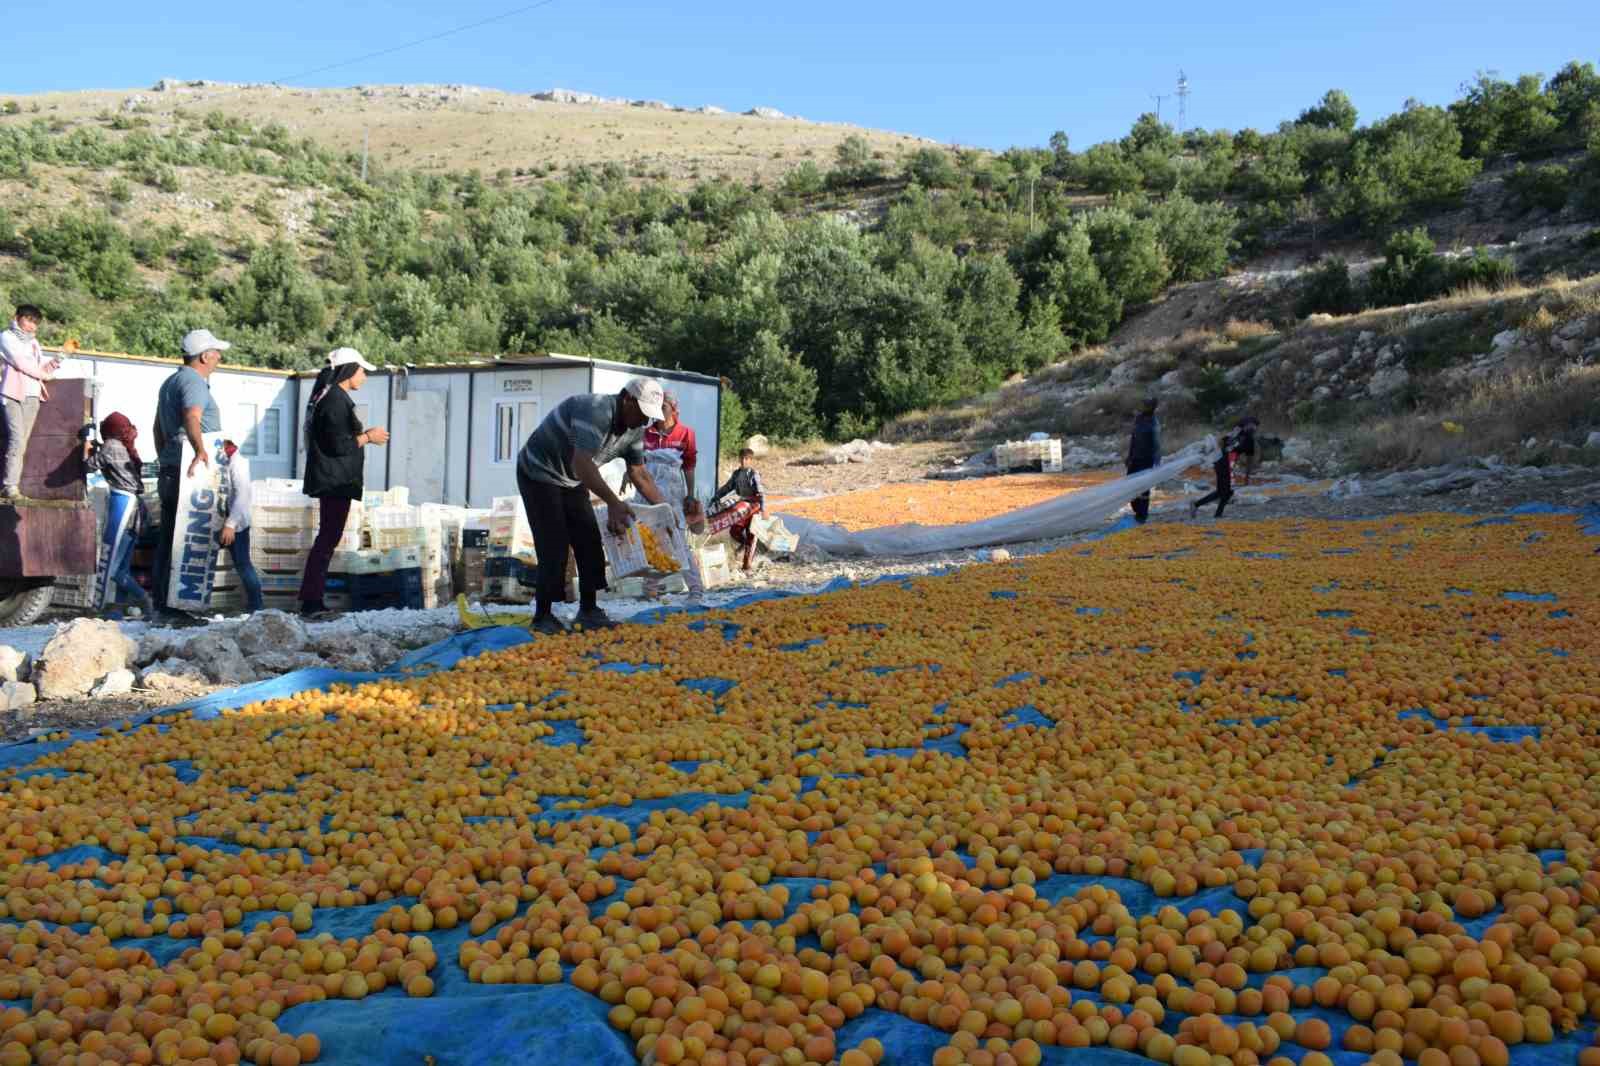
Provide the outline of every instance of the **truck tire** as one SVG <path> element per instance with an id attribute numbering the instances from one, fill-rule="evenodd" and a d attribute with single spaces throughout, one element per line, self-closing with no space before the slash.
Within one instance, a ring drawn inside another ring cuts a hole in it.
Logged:
<path id="1" fill-rule="evenodd" d="M 40 617 L 49 606 L 52 597 L 53 585 L 49 583 L 37 584 L 0 580 L 0 626 L 15 627 L 30 625 Z"/>

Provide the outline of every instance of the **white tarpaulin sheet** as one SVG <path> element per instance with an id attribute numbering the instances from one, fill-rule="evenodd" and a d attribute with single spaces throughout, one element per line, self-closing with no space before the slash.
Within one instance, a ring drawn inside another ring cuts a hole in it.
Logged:
<path id="1" fill-rule="evenodd" d="M 998 516 L 961 525 L 933 526 L 911 523 L 855 532 L 837 526 L 790 515 L 780 515 L 793 533 L 830 556 L 859 557 L 915 555 L 1049 539 L 1094 529 L 1135 497 L 1179 475 L 1187 466 L 1208 465 L 1217 456 L 1217 442 L 1209 437 L 1183 449 L 1157 467 Z"/>

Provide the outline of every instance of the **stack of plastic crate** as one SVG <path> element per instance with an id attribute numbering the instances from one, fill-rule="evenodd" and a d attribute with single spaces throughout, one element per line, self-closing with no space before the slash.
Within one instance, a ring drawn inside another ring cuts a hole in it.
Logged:
<path id="1" fill-rule="evenodd" d="M 488 524 L 489 534 L 485 561 L 482 598 L 489 602 L 527 603 L 532 597 L 537 559 L 528 521 L 520 495 L 493 499 Z"/>

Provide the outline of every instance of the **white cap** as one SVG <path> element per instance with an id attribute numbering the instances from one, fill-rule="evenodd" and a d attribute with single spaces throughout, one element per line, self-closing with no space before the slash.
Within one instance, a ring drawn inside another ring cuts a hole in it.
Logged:
<path id="1" fill-rule="evenodd" d="M 635 398 L 643 414 L 653 421 L 663 419 L 663 390 L 659 382 L 649 378 L 635 377 L 626 382 L 624 391 Z"/>
<path id="2" fill-rule="evenodd" d="M 205 352 L 213 350 L 222 351 L 228 350 L 232 345 L 228 342 L 219 339 L 207 329 L 196 329 L 186 334 L 182 339 L 181 345 L 184 352 L 190 358 L 198 357 Z"/>
<path id="3" fill-rule="evenodd" d="M 377 368 L 366 360 L 359 351 L 351 347 L 341 347 L 330 352 L 327 358 L 327 362 L 330 367 L 337 367 L 350 364 L 354 364 L 369 372 L 374 372 Z"/>

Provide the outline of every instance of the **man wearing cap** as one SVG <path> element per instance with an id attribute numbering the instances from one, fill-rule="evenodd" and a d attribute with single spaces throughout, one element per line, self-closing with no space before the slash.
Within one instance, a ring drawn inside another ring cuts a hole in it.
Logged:
<path id="1" fill-rule="evenodd" d="M 183 440 L 187 439 L 194 453 L 188 473 L 192 476 L 201 466 L 209 466 L 208 452 L 203 436 L 221 429 L 220 414 L 209 387 L 209 378 L 231 343 L 216 338 L 208 329 L 196 329 L 182 337 L 183 366 L 168 377 L 159 390 L 154 432 L 159 464 L 158 490 L 161 512 L 161 524 L 155 562 L 155 606 L 168 623 L 185 621 L 187 616 L 167 608 L 174 530 L 177 515 Z"/>
<path id="2" fill-rule="evenodd" d="M 577 559 L 581 605 L 576 621 L 587 629 L 606 628 L 613 624 L 597 603 L 597 592 L 605 586 L 605 556 L 589 493 L 601 497 L 608 509 L 607 527 L 620 535 L 634 519 L 633 509 L 608 486 L 598 468 L 621 456 L 638 493 L 654 505 L 665 501 L 644 467 L 643 437 L 649 424 L 663 416 L 663 391 L 658 381 L 635 377 L 618 394 L 582 394 L 570 397 L 553 408 L 529 437 L 518 457 L 517 482 L 534 538 L 538 564 L 534 631 L 545 635 L 565 632 L 565 626 L 553 615 L 552 605 L 563 596 L 569 548 Z"/>

